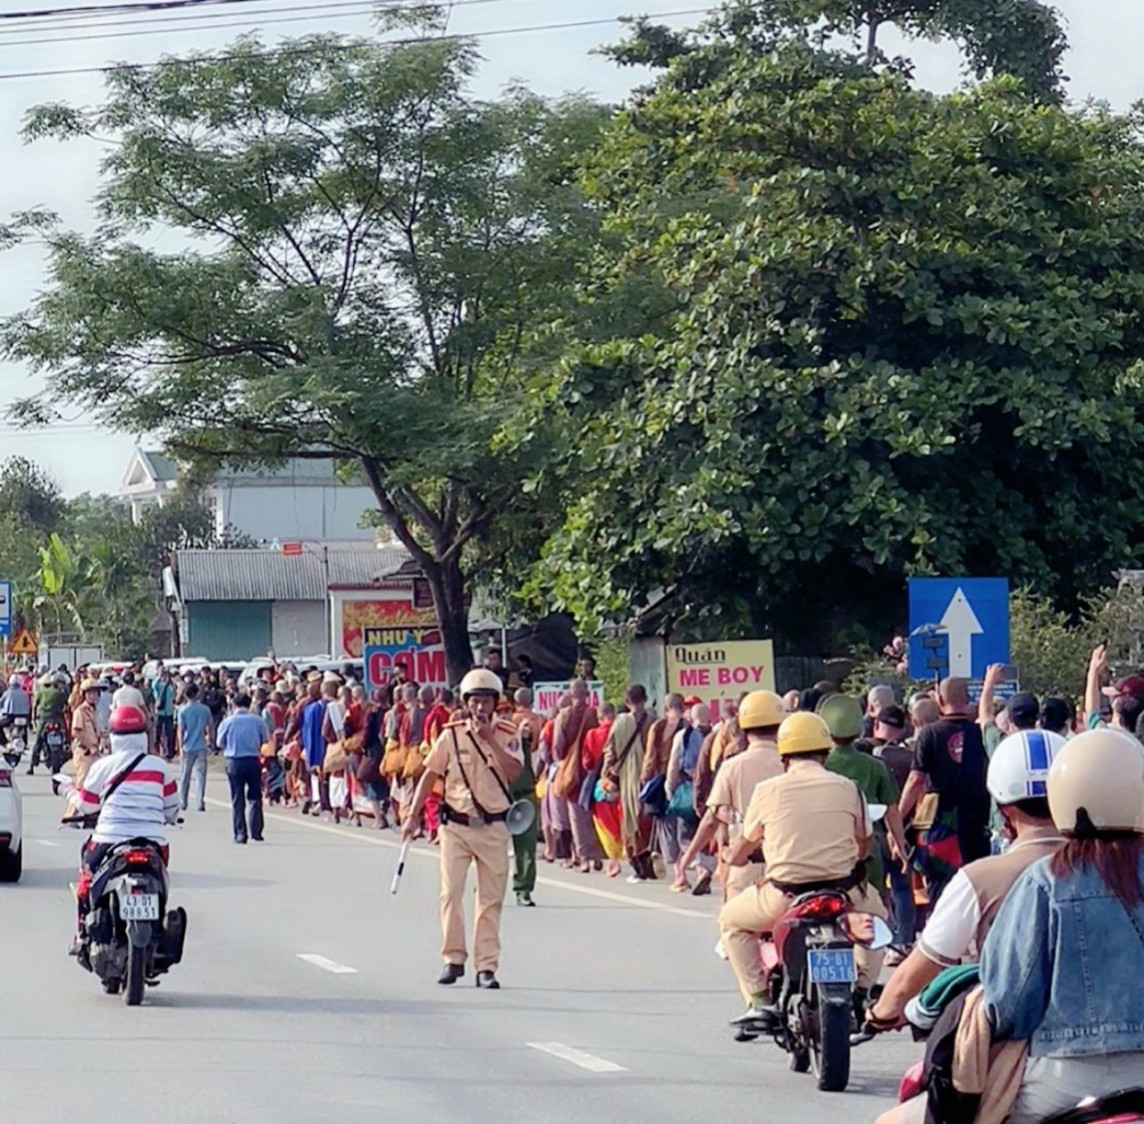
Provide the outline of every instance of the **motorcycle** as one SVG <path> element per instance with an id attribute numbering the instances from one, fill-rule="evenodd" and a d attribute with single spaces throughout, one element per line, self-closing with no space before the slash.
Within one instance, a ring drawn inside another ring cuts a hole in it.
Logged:
<path id="1" fill-rule="evenodd" d="M 80 939 L 79 964 L 99 978 L 106 994 L 117 995 L 123 989 L 127 1006 L 140 1005 L 146 986 L 157 986 L 159 978 L 182 960 L 187 921 L 186 912 L 182 907 L 166 912 L 169 884 L 165 847 L 151 840 L 138 839 L 112 846 L 85 887 L 90 906 Z M 65 824 L 94 830 L 97 814 L 65 818 Z M 86 870 L 80 879 L 89 879 Z M 77 896 L 84 888 L 77 887 Z"/>
<path id="2" fill-rule="evenodd" d="M 6 762 L 11 768 L 16 768 L 27 748 L 29 727 L 30 723 L 27 717 L 17 717 L 12 719 L 8 729 L 8 739 L 3 755 Z"/>
<path id="3" fill-rule="evenodd" d="M 1098 1098 L 1088 1098 L 1075 1108 L 1048 1118 L 1044 1124 L 1131 1124 L 1144 1121 L 1144 1088 L 1135 1088 Z"/>
<path id="4" fill-rule="evenodd" d="M 1102 1097 L 1092 1097 L 1083 1101 L 1075 1108 L 1046 1118 L 1043 1124 L 1144 1124 L 1144 1088 L 1133 1088 Z M 909 1070 L 903 1078 L 899 1088 L 899 1102 L 904 1103 L 923 1093 L 922 1076 L 924 1063 L 919 1062 Z"/>
<path id="5" fill-rule="evenodd" d="M 69 756 L 66 738 L 62 725 L 58 722 L 52 721 L 45 724 L 43 735 L 43 747 L 46 754 L 48 767 L 50 774 L 55 775 L 61 771 Z"/>
<path id="6" fill-rule="evenodd" d="M 893 935 L 883 920 L 854 910 L 847 895 L 835 890 L 811 890 L 797 897 L 775 927 L 774 933 L 761 939 L 761 957 L 767 974 L 770 1004 L 777 1015 L 738 1026 L 740 1039 L 767 1034 L 790 1055 L 790 1068 L 797 1073 L 813 1072 L 821 1091 L 843 1092 L 849 1082 L 851 1048 L 871 1040 L 874 1035 L 856 1029 L 853 990 L 857 975 L 854 947 L 857 943 L 872 949 L 888 947 Z"/>
<path id="7" fill-rule="evenodd" d="M 888 947 L 894 938 L 888 924 L 872 915 L 855 911 L 847 895 L 835 889 L 811 890 L 796 897 L 771 934 L 762 935 L 759 951 L 768 982 L 770 1007 L 778 1014 L 749 1023 L 737 1022 L 737 1039 L 743 1042 L 767 1034 L 790 1055 L 790 1068 L 797 1073 L 813 1072 L 821 1091 L 844 1091 L 849 1081 L 851 1048 L 872 1040 L 875 1035 L 860 1028 L 855 1016 L 853 988 L 858 976 L 853 946 L 860 945 L 872 950 Z M 885 806 L 870 805 L 871 820 L 876 822 L 884 816 Z"/>

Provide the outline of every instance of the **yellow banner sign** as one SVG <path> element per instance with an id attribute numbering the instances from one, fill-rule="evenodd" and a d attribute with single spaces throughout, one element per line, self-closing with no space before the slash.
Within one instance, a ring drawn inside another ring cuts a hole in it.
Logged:
<path id="1" fill-rule="evenodd" d="M 668 690 L 686 697 L 693 696 L 722 709 L 725 703 L 735 703 L 745 693 L 760 689 L 775 690 L 774 656 L 773 641 L 768 639 L 668 645 L 667 652 Z"/>

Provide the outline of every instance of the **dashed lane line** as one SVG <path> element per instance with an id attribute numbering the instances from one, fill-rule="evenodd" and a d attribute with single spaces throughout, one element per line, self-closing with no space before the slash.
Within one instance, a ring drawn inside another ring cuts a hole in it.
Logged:
<path id="1" fill-rule="evenodd" d="M 569 1062 L 581 1068 L 594 1073 L 607 1073 L 626 1072 L 626 1068 L 618 1064 L 558 1042 L 539 1043 L 530 1041 L 526 1046 Z"/>
<path id="2" fill-rule="evenodd" d="M 357 970 L 352 967 L 342 964 L 317 954 L 307 953 L 297 953 L 297 957 L 304 961 L 333 974 L 357 974 Z"/>

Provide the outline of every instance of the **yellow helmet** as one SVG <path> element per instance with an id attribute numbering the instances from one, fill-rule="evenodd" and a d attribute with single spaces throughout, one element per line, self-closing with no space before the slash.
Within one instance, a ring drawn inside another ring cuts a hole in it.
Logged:
<path id="1" fill-rule="evenodd" d="M 778 694 L 767 690 L 758 690 L 747 695 L 739 705 L 737 716 L 740 729 L 748 731 L 779 726 L 788 715 Z"/>
<path id="2" fill-rule="evenodd" d="M 824 720 L 816 714 L 808 712 L 796 712 L 785 719 L 779 727 L 777 738 L 777 748 L 780 756 L 829 752 L 833 747 L 833 738 Z"/>

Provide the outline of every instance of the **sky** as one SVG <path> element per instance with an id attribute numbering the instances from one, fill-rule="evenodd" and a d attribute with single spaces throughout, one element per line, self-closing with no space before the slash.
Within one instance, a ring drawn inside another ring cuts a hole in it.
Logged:
<path id="1" fill-rule="evenodd" d="M 321 30 L 367 34 L 371 24 L 359 5 L 340 0 L 257 0 L 178 18 L 166 16 L 148 23 L 114 22 L 105 17 L 79 16 L 66 28 L 3 22 L 6 13 L 83 3 L 107 7 L 108 0 L 0 0 L 0 165 L 9 170 L 0 180 L 0 218 L 36 206 L 56 210 L 68 226 L 86 232 L 94 223 L 90 200 L 98 187 L 100 150 L 98 144 L 41 142 L 27 147 L 18 135 L 26 110 L 45 101 L 97 105 L 103 85 L 100 75 L 19 76 L 31 71 L 96 67 L 118 61 L 145 62 L 180 51 L 222 48 L 240 33 L 259 29 L 266 43 Z M 450 19 L 450 32 L 479 35 L 485 62 L 475 87 L 479 96 L 492 96 L 514 81 L 550 97 L 574 90 L 619 103 L 645 76 L 638 71 L 620 70 L 591 51 L 620 37 L 617 16 L 647 14 L 679 27 L 698 22 L 706 0 L 457 0 Z M 118 491 L 136 437 L 100 429 L 75 411 L 58 427 L 29 433 L 16 430 L 1 414 L 9 403 L 37 386 L 27 369 L 0 363 L 0 459 L 20 453 L 45 467 L 67 494 Z M 1066 61 L 1070 96 L 1078 101 L 1096 97 L 1124 110 L 1144 93 L 1136 56 L 1144 35 L 1144 5 L 1138 0 L 1057 0 L 1072 47 Z M 46 283 L 42 253 L 27 246 L 0 258 L 0 316 L 24 309 Z M 961 80 L 958 55 L 950 46 L 915 43 L 903 48 L 918 63 L 917 80 L 935 90 L 949 90 Z M 517 30 L 534 26 L 584 22 L 591 26 Z M 898 53 L 894 42 L 887 38 L 882 45 L 890 53 Z"/>

